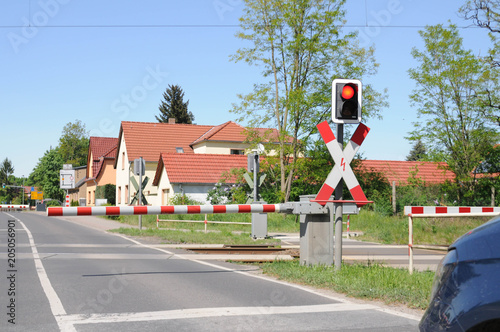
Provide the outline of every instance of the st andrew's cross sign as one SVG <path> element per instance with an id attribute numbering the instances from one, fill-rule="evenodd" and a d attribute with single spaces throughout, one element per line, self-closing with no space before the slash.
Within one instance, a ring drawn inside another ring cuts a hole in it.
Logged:
<path id="1" fill-rule="evenodd" d="M 336 138 L 327 121 L 325 121 L 317 125 L 319 131 L 322 138 L 326 144 L 329 151 L 334 160 L 335 164 L 322 187 L 318 193 L 315 200 L 319 203 L 328 201 L 330 197 L 343 177 L 352 196 L 358 207 L 369 203 L 352 170 L 350 164 L 356 153 L 363 142 L 370 129 L 365 125 L 361 123 L 358 126 L 351 139 L 343 151 L 342 150 Z"/>

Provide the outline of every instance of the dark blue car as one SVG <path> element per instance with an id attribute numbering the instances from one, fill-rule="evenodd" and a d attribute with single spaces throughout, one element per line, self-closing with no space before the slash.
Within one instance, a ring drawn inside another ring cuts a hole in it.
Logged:
<path id="1" fill-rule="evenodd" d="M 448 252 L 438 267 L 434 281 L 430 304 L 419 325 L 421 331 L 500 331 L 500 216 L 478 227 L 459 238 L 448 248 Z"/>

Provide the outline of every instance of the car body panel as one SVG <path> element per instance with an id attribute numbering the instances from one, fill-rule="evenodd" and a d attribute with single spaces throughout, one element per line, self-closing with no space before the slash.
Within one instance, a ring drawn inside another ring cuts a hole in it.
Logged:
<path id="1" fill-rule="evenodd" d="M 440 263 L 440 274 L 435 282 L 437 287 L 429 306 L 421 320 L 420 325 L 420 331 L 465 331 L 486 321 L 495 320 L 500 320 L 500 218 L 496 218 L 458 238 L 449 248 L 448 258 L 443 259 L 445 267 Z M 449 255 L 456 255 L 452 260 Z"/>

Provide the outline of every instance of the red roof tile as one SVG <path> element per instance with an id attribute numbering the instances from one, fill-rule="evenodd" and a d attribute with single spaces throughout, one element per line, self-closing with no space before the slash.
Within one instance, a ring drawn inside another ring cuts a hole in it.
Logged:
<path id="1" fill-rule="evenodd" d="M 167 173 L 170 183 L 216 183 L 220 181 L 223 174 L 224 173 L 234 168 L 247 168 L 247 156 L 243 155 L 200 154 L 188 154 L 162 153 L 158 165 L 153 185 L 158 185 L 161 172 L 165 169 Z"/>
<path id="2" fill-rule="evenodd" d="M 190 145 L 194 145 L 200 142 L 205 141 L 214 141 L 237 142 L 243 142 L 247 141 L 247 128 L 246 128 L 232 121 L 229 121 L 225 123 L 214 127 L 208 131 Z M 258 128 L 248 128 L 250 130 L 256 130 L 258 134 L 262 139 L 263 142 L 278 142 L 277 137 L 278 137 L 276 129 Z M 288 141 L 291 142 L 292 137 L 288 137 Z"/>
<path id="3" fill-rule="evenodd" d="M 139 122 L 134 122 L 122 121 L 119 138 L 119 145 L 124 137 L 129 160 L 136 159 L 142 157 L 149 162 L 154 162 L 158 161 L 160 153 L 177 153 L 176 148 L 181 147 L 185 154 L 194 154 L 192 146 L 203 141 L 217 141 L 242 142 L 246 141 L 246 137 L 245 128 L 231 121 L 225 123 L 218 126 L 199 125 L 189 124 L 178 124 Z M 273 130 L 260 128 L 256 130 L 262 135 L 266 131 L 271 131 Z"/>
<path id="4" fill-rule="evenodd" d="M 452 181 L 455 179 L 455 174 L 447 169 L 447 164 L 443 162 L 406 161 L 369 160 L 362 160 L 358 168 L 367 171 L 373 171 L 382 173 L 388 179 L 389 183 L 395 181 L 397 185 L 404 185 L 408 184 L 408 178 L 414 177 L 419 179 L 428 184 L 436 184 L 443 183 L 447 180 Z"/>
<path id="5" fill-rule="evenodd" d="M 175 153 L 177 147 L 183 148 L 185 154 L 194 154 L 193 150 L 189 145 L 194 141 L 211 129 L 213 126 L 185 124 L 152 123 L 142 122 L 131 122 L 123 121 L 121 125 L 120 136 L 120 145 L 122 136 L 124 137 L 129 160 L 137 159 L 142 156 L 146 161 L 153 162 L 157 162 L 161 152 L 170 153 Z"/>
<path id="6" fill-rule="evenodd" d="M 91 136 L 89 142 L 89 151 L 87 163 L 88 166 L 92 167 L 92 178 L 96 178 L 101 170 L 104 158 L 109 159 L 116 159 L 116 151 L 118 143 L 118 139 L 109 137 L 97 137 Z M 89 169 L 87 167 L 87 178 L 89 173 Z M 91 156 L 93 160 L 90 160 Z"/>

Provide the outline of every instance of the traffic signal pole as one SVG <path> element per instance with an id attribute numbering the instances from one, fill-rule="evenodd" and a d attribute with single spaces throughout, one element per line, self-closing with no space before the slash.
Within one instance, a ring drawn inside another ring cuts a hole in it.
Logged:
<path id="1" fill-rule="evenodd" d="M 336 271 L 339 271 L 341 269 L 342 257 L 342 247 L 343 215 L 343 203 L 335 203 L 335 228 L 334 259 L 334 266 Z M 342 200 L 343 192 L 343 180 L 341 179 L 335 189 L 334 193 L 334 197 L 336 201 Z M 343 124 L 336 124 L 337 129 L 336 131 L 338 144 L 340 145 L 341 149 L 343 149 Z"/>

